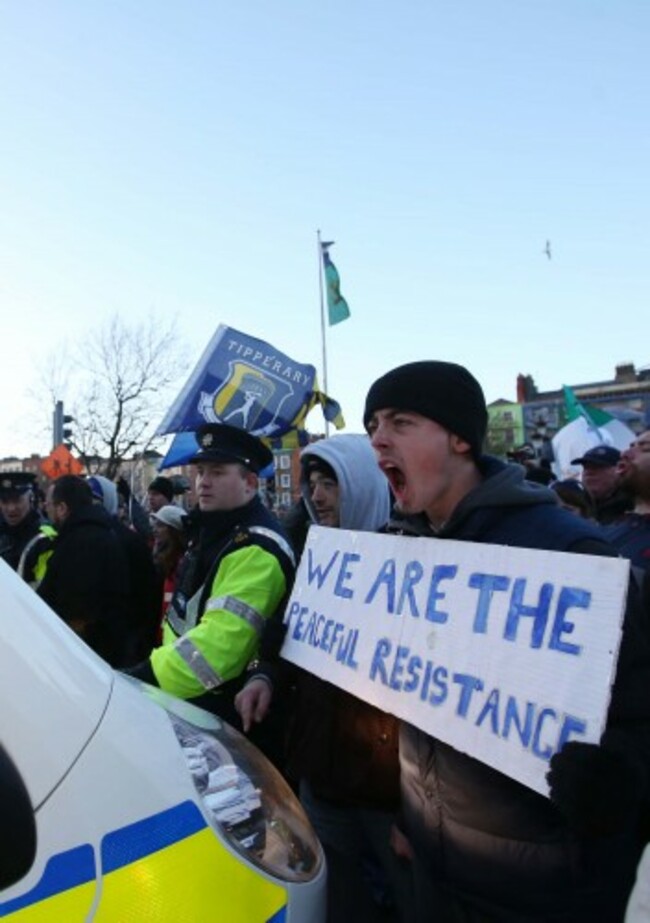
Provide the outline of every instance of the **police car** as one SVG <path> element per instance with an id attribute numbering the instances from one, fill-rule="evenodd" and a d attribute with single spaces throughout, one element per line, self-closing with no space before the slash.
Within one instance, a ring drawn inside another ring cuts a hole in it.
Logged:
<path id="1" fill-rule="evenodd" d="M 295 796 L 277 771 L 245 737 L 210 714 L 112 670 L 75 635 L 4 562 L 0 565 L 0 918 L 18 921 L 133 923 L 322 923 L 324 917 L 325 866 L 321 848 Z"/>

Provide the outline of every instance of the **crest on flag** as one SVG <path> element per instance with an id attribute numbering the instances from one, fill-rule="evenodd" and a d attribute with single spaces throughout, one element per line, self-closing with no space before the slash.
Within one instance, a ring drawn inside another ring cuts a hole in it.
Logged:
<path id="1" fill-rule="evenodd" d="M 282 404 L 295 394 L 291 384 L 242 360 L 228 362 L 229 372 L 225 380 L 211 393 L 201 392 L 199 400 L 199 410 L 206 422 L 223 422 L 261 435 L 275 431 L 277 417 L 282 415 Z"/>

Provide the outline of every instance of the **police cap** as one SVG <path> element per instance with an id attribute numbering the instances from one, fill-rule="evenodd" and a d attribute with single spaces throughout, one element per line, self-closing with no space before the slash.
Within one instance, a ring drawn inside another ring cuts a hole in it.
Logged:
<path id="1" fill-rule="evenodd" d="M 0 499 L 9 499 L 18 495 L 22 495 L 33 489 L 36 483 L 36 475 L 30 472 L 20 471 L 0 473 Z"/>
<path id="2" fill-rule="evenodd" d="M 205 423 L 196 431 L 196 439 L 199 445 L 199 451 L 190 459 L 190 463 L 212 462 L 241 463 L 255 473 L 258 473 L 272 462 L 273 458 L 271 450 L 257 437 L 241 429 L 225 424 Z"/>

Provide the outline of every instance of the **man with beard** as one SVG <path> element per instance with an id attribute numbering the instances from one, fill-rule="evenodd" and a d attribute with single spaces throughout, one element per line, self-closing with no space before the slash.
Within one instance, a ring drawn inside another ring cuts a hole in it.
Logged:
<path id="1" fill-rule="evenodd" d="M 61 618 L 113 667 L 124 666 L 128 651 L 128 601 L 130 589 L 127 561 L 122 546 L 113 531 L 110 518 L 103 507 L 94 505 L 92 491 L 86 479 L 73 475 L 62 475 L 49 486 L 46 495 L 46 507 L 49 519 L 57 531 L 44 575 L 37 592 Z"/>
<path id="2" fill-rule="evenodd" d="M 622 453 L 618 468 L 620 484 L 633 497 L 633 507 L 616 521 L 604 528 L 604 534 L 623 556 L 630 559 L 633 567 L 640 568 L 644 571 L 650 571 L 650 428 L 640 434 L 627 450 Z"/>

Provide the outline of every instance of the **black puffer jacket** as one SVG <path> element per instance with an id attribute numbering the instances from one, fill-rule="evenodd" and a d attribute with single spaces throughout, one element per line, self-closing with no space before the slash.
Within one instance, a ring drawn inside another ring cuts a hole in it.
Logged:
<path id="1" fill-rule="evenodd" d="M 123 667 L 126 656 L 129 627 L 129 600 L 130 588 L 126 556 L 123 547 L 113 530 L 110 517 L 101 506 L 89 506 L 69 517 L 59 529 L 45 575 L 37 592 L 63 620 L 85 640 L 87 644 L 114 667 Z"/>
<path id="2" fill-rule="evenodd" d="M 409 724 L 401 725 L 400 748 L 404 825 L 429 876 L 448 892 L 455 893 L 484 912 L 489 921 L 607 921 L 619 919 L 637 854 L 632 825 L 614 838 L 582 839 L 572 832 L 553 802 L 475 759 L 435 739 Z M 437 537 L 441 538 L 612 556 L 616 552 L 602 540 L 598 528 L 558 507 L 550 490 L 524 481 L 520 467 L 483 457 L 481 465 L 485 480 L 465 497 Z M 629 748 L 646 768 L 650 765 L 650 656 L 648 640 L 638 607 L 629 599 L 617 674 L 604 739 Z M 393 522 L 388 531 L 435 537 L 423 517 Z"/>

